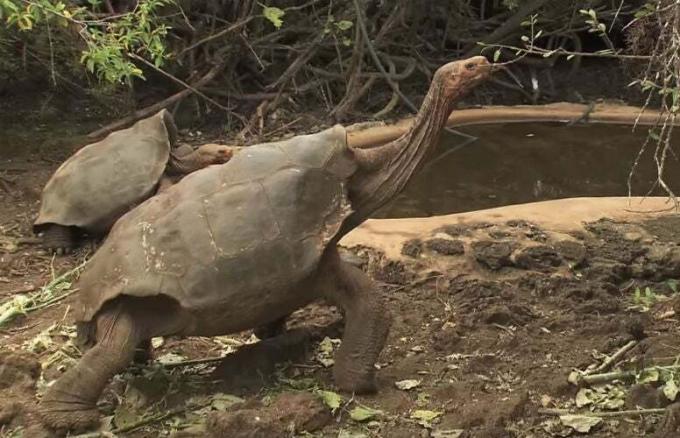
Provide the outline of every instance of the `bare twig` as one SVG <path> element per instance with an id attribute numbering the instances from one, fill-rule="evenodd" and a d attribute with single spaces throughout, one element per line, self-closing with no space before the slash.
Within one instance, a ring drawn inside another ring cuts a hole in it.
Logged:
<path id="1" fill-rule="evenodd" d="M 611 368 L 617 362 L 629 351 L 639 343 L 635 340 L 631 340 L 610 356 L 609 356 L 597 367 L 587 371 L 586 372 L 587 375 L 591 375 L 604 372 Z"/>
<path id="2" fill-rule="evenodd" d="M 234 32 L 241 29 L 257 16 L 250 16 L 243 20 L 233 24 L 222 30 L 216 33 L 204 38 L 189 46 L 185 48 L 177 55 L 178 57 L 189 51 L 193 50 L 202 45 L 213 40 L 221 37 L 229 33 Z"/>
<path id="3" fill-rule="evenodd" d="M 91 138 L 96 138 L 109 133 L 115 130 L 124 128 L 140 119 L 147 117 L 171 105 L 192 93 L 192 89 L 187 88 L 159 102 L 136 111 L 130 115 L 118 120 L 95 131 L 87 136 Z M 223 64 L 219 64 L 212 67 L 208 72 L 192 85 L 192 88 L 198 88 L 210 82 L 223 68 Z"/>
<path id="4" fill-rule="evenodd" d="M 526 2 L 522 2 L 516 13 L 511 17 L 503 22 L 504 23 L 480 42 L 480 46 L 490 45 L 494 45 L 518 29 L 526 18 L 528 16 L 545 4 L 549 0 L 534 0 Z M 468 57 L 480 54 L 480 49 L 478 46 L 474 46 L 465 53 L 464 57 Z"/>
<path id="5" fill-rule="evenodd" d="M 232 110 L 217 102 L 196 88 L 188 84 L 180 79 L 160 68 L 151 63 L 145 59 L 133 53 L 132 52 L 129 56 L 139 61 L 177 83 L 190 90 L 195 94 L 200 96 L 217 107 L 229 113 Z"/>

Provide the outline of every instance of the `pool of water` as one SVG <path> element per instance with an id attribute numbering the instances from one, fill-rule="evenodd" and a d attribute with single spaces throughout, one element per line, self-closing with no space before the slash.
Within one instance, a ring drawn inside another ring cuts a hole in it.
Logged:
<path id="1" fill-rule="evenodd" d="M 634 132 L 631 126 L 605 125 L 580 125 L 568 126 L 550 123 L 516 123 L 465 127 L 458 130 L 479 138 L 475 141 L 451 153 L 445 154 L 462 142 L 461 137 L 446 134 L 430 162 L 413 179 L 399 197 L 379 211 L 374 217 L 419 217 L 454 213 L 514 204 L 569 197 L 590 196 L 624 196 L 628 194 L 627 180 L 632 165 L 647 135 L 647 127 L 638 127 Z M 640 160 L 640 165 L 633 178 L 633 195 L 646 195 L 657 180 L 653 154 L 654 145 L 650 145 Z M 669 156 L 664 177 L 671 187 L 680 190 L 680 164 L 678 156 Z M 676 136 L 674 147 L 680 145 L 680 137 Z M 657 187 L 651 194 L 664 194 Z"/>

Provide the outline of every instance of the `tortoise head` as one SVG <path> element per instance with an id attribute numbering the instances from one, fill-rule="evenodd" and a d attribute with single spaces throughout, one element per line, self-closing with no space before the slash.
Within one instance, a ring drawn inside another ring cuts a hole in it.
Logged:
<path id="1" fill-rule="evenodd" d="M 234 152 L 232 148 L 228 146 L 210 143 L 203 145 L 196 149 L 199 161 L 200 161 L 206 165 L 217 164 L 222 164 L 228 162 L 232 157 Z"/>
<path id="2" fill-rule="evenodd" d="M 485 56 L 476 56 L 467 59 L 451 62 L 444 65 L 436 71 L 433 82 L 438 82 L 442 85 L 445 96 L 450 99 L 459 97 L 490 76 L 493 70 L 494 65 L 489 62 Z"/>

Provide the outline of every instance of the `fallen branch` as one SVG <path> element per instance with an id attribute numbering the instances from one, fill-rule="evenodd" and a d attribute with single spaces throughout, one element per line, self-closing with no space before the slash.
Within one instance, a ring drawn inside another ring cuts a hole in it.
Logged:
<path id="1" fill-rule="evenodd" d="M 97 138 L 116 130 L 125 128 L 126 126 L 130 125 L 143 118 L 151 116 L 162 109 L 166 108 L 193 93 L 192 89 L 197 89 L 210 82 L 223 69 L 223 64 L 217 64 L 211 68 L 208 72 L 193 84 L 191 85 L 191 89 L 187 88 L 159 102 L 136 111 L 128 116 L 125 117 L 105 126 L 89 134 L 88 137 L 93 138 Z"/>
<path id="2" fill-rule="evenodd" d="M 629 351 L 639 343 L 635 340 L 631 340 L 610 356 L 605 360 L 597 367 L 591 370 L 586 371 L 586 375 L 592 375 L 604 372 L 608 370 L 617 362 Z"/>
<path id="3" fill-rule="evenodd" d="M 627 371 L 618 371 L 596 374 L 583 375 L 578 372 L 574 374 L 570 375 L 569 381 L 579 386 L 590 386 L 610 382 L 616 380 L 630 380 L 643 373 L 656 370 L 675 371 L 680 370 L 680 365 L 673 365 L 669 366 L 657 366 L 645 368 L 641 370 Z"/>
<path id="4" fill-rule="evenodd" d="M 199 359 L 189 360 L 177 362 L 173 362 L 164 364 L 162 364 L 163 368 L 170 369 L 200 365 L 206 365 L 220 362 L 225 359 L 226 356 L 221 356 L 219 357 L 214 357 Z"/>
<path id="5" fill-rule="evenodd" d="M 666 412 L 666 409 L 660 408 L 629 410 L 606 412 L 583 412 L 585 413 L 572 412 L 566 409 L 553 409 L 547 408 L 545 409 L 540 409 L 536 412 L 541 415 L 550 415 L 554 416 L 571 415 L 575 415 L 589 417 L 596 417 L 600 418 L 617 417 L 628 416 L 643 415 L 662 414 Z"/>

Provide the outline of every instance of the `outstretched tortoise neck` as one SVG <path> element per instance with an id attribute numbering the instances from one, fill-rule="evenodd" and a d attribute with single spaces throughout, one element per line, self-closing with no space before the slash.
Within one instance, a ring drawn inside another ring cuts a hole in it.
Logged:
<path id="1" fill-rule="evenodd" d="M 349 195 L 354 212 L 345 222 L 340 234 L 344 235 L 360 224 L 374 212 L 401 192 L 414 173 L 421 167 L 438 144 L 442 132 L 457 100 L 473 87 L 477 83 L 486 78 L 491 72 L 491 66 L 484 57 L 476 57 L 468 60 L 450 63 L 438 69 L 411 128 L 398 139 L 379 147 L 368 149 L 352 149 L 360 168 L 349 180 Z"/>
<path id="2" fill-rule="evenodd" d="M 167 171 L 171 174 L 187 175 L 206 166 L 206 163 L 201 159 L 201 155 L 197 149 L 184 155 L 177 154 L 171 151 L 167 167 Z"/>

